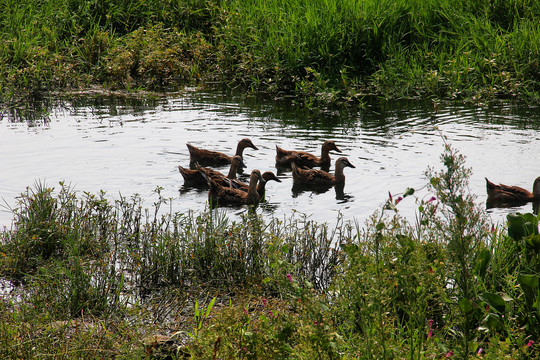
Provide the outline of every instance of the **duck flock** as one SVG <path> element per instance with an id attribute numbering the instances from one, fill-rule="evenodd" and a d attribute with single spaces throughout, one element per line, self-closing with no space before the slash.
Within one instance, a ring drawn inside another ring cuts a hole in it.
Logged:
<path id="1" fill-rule="evenodd" d="M 265 196 L 266 183 L 272 180 L 278 182 L 282 182 L 273 172 L 269 171 L 262 173 L 256 169 L 251 171 L 249 183 L 243 183 L 237 179 L 237 173 L 246 167 L 243 161 L 243 153 L 246 148 L 258 149 L 249 138 L 244 138 L 238 143 L 235 155 L 230 156 L 220 152 L 208 150 L 196 147 L 190 144 L 186 144 L 190 154 L 190 164 L 189 168 L 178 166 L 179 172 L 183 176 L 185 186 L 199 186 L 204 185 L 209 187 L 208 197 L 212 205 L 243 205 L 256 206 Z M 276 146 L 275 164 L 278 169 L 291 169 L 294 186 L 305 188 L 321 189 L 334 186 L 342 191 L 345 183 L 344 167 L 356 168 L 346 157 L 341 157 L 336 160 L 334 174 L 329 173 L 329 169 L 331 164 L 330 151 L 341 153 L 334 141 L 328 140 L 323 143 L 320 157 L 304 151 L 286 150 Z M 231 164 L 227 175 L 211 168 L 226 165 Z"/>

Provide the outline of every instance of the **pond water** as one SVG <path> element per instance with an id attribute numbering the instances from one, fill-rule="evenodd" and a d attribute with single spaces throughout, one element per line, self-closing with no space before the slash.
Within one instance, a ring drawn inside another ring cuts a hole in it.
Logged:
<path id="1" fill-rule="evenodd" d="M 312 152 L 318 155 L 323 140 L 332 139 L 356 168 L 345 168 L 346 184 L 341 197 L 332 189 L 322 193 L 293 191 L 291 172 L 279 172 L 282 183 L 269 182 L 267 188 L 267 204 L 257 210 L 268 217 L 289 218 L 294 211 L 319 222 L 335 223 L 339 216 L 362 223 L 386 201 L 389 192 L 398 197 L 408 186 L 417 189 L 416 196 L 427 200 L 432 196 L 425 187 L 427 181 L 425 174 L 428 167 L 442 168 L 440 156 L 444 149 L 443 137 L 466 158 L 466 166 L 471 168 L 470 190 L 481 205 L 486 202 L 485 177 L 497 183 L 518 185 L 531 190 L 533 181 L 540 173 L 536 157 L 540 150 L 540 113 L 538 107 L 505 104 L 473 107 L 459 104 L 407 103 L 379 103 L 351 111 L 311 111 L 292 106 L 289 100 L 195 92 L 171 96 L 143 99 L 108 96 L 82 96 L 51 106 L 46 116 L 24 115 L 14 116 L 12 112 L 4 111 L 0 123 L 0 195 L 4 206 L 0 210 L 0 226 L 10 226 L 12 217 L 5 207 L 14 205 L 16 197 L 37 182 L 57 188 L 61 180 L 78 190 L 94 193 L 104 189 L 110 199 L 140 194 L 149 209 L 158 198 L 154 191 L 159 185 L 165 198 L 170 198 L 172 211 L 202 211 L 208 208 L 207 190 L 185 186 L 176 166 L 190 166 L 186 143 L 232 154 L 240 138 L 249 137 L 260 150 L 245 149 L 244 158 L 247 168 L 241 179 L 247 179 L 250 169 L 275 172 L 275 146 Z M 509 212 L 531 212 L 533 208 L 529 205 L 506 209 L 488 209 L 487 213 L 495 223 L 502 223 Z M 398 208 L 403 215 L 412 220 L 418 205 L 411 196 L 401 202 Z M 224 208 L 232 220 L 246 212 L 245 208 Z M 339 155 L 332 153 L 332 161 Z"/>

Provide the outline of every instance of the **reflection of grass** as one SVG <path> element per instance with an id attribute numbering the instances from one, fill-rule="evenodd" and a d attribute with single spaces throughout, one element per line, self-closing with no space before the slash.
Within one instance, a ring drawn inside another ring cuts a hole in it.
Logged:
<path id="1" fill-rule="evenodd" d="M 354 1 L 252 1 L 238 0 L 223 2 L 196 0 L 178 2 L 162 1 L 75 1 L 55 0 L 46 2 L 31 0 L 20 2 L 2 0 L 0 43 L 0 83 L 3 99 L 9 99 L 15 93 L 38 94 L 57 88 L 81 87 L 96 84 L 129 90 L 146 89 L 175 89 L 201 81 L 209 81 L 256 90 L 294 93 L 306 104 L 355 102 L 365 94 L 372 93 L 393 97 L 428 96 L 484 99 L 496 96 L 515 96 L 536 97 L 539 83 L 540 33 L 537 20 L 540 15 L 539 2 L 523 0 L 501 1 Z"/>
<path id="2" fill-rule="evenodd" d="M 508 230 L 491 228 L 467 191 L 469 170 L 464 167 L 464 158 L 449 146 L 441 158 L 444 170 L 427 172 L 433 196 L 428 200 L 415 198 L 415 192 L 408 187 L 400 197 L 390 198 L 365 226 L 339 221 L 334 229 L 293 214 L 289 220 L 265 219 L 254 212 L 233 223 L 218 210 L 199 213 L 158 215 L 160 206 L 166 203 L 157 187 L 154 212 L 142 208 L 138 196 L 110 202 L 103 193 L 78 195 L 63 183 L 58 191 L 38 183 L 20 196 L 12 229 L 1 234 L 0 273 L 5 284 L 12 283 L 12 294 L 4 293 L 0 305 L 0 354 L 4 358 L 66 357 L 105 358 L 167 354 L 174 357 L 189 353 L 195 358 L 439 358 L 453 354 L 461 358 L 482 354 L 492 358 L 536 358 L 540 322 L 537 307 L 539 301 L 540 241 L 537 217 L 531 214 L 510 216 Z M 417 201 L 418 209 L 416 224 L 408 224 L 396 214 L 402 201 Z"/>

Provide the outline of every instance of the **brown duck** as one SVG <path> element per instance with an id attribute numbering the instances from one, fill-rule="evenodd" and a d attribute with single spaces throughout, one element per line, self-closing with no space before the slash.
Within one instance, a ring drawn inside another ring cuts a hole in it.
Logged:
<path id="1" fill-rule="evenodd" d="M 516 186 L 510 186 L 501 184 L 497 185 L 491 182 L 486 178 L 487 201 L 488 205 L 503 204 L 514 204 L 525 203 L 533 201 L 540 201 L 540 177 L 537 177 L 533 184 L 533 189 L 532 193 L 526 189 Z"/>
<path id="2" fill-rule="evenodd" d="M 209 196 L 213 204 L 224 205 L 257 205 L 260 200 L 260 196 L 257 191 L 257 185 L 259 181 L 264 181 L 259 170 L 253 170 L 250 176 L 250 180 L 247 192 L 231 187 L 233 186 L 225 187 L 215 182 L 210 178 L 206 178 L 207 181 L 210 187 Z"/>
<path id="3" fill-rule="evenodd" d="M 241 169 L 246 167 L 242 160 L 240 156 L 234 155 L 231 160 L 231 164 L 227 176 L 215 170 L 208 168 L 202 168 L 197 162 L 195 165 L 196 169 L 190 169 L 179 166 L 178 167 L 180 174 L 183 176 L 185 184 L 194 185 L 206 185 L 207 183 L 204 177 L 202 175 L 200 170 L 205 171 L 211 176 L 217 178 L 221 177 L 236 180 L 237 169 Z"/>
<path id="4" fill-rule="evenodd" d="M 188 143 L 187 146 L 190 153 L 190 160 L 191 164 L 198 163 L 201 165 L 218 166 L 226 165 L 231 163 L 232 156 L 230 156 L 220 152 L 207 150 L 196 147 Z M 254 145 L 250 139 L 245 138 L 240 140 L 237 146 L 236 153 L 235 155 L 237 155 L 243 158 L 243 152 L 245 148 L 249 147 L 255 150 L 259 149 Z"/>
<path id="5" fill-rule="evenodd" d="M 335 175 L 330 174 L 325 171 L 316 169 L 307 169 L 298 167 L 294 162 L 291 164 L 293 181 L 296 184 L 308 186 L 330 186 L 345 183 L 345 177 L 343 169 L 346 167 L 356 168 L 350 163 L 346 157 L 339 157 L 335 163 Z"/>
<path id="6" fill-rule="evenodd" d="M 285 150 L 276 145 L 276 164 L 279 166 L 290 166 L 293 161 L 299 167 L 307 167 L 311 168 L 315 167 L 319 167 L 328 169 L 330 167 L 331 163 L 329 152 L 333 150 L 341 153 L 334 141 L 327 140 L 322 145 L 321 156 L 320 158 L 310 153 L 303 151 Z"/>
<path id="7" fill-rule="evenodd" d="M 273 180 L 277 182 L 281 182 L 281 181 L 274 173 L 270 171 L 267 171 L 262 174 L 263 181 L 258 182 L 257 189 L 258 194 L 260 195 L 261 199 L 264 198 L 265 194 L 265 187 L 267 182 L 271 180 Z M 250 185 L 237 181 L 233 183 L 232 182 L 232 186 L 240 190 L 247 192 Z"/>

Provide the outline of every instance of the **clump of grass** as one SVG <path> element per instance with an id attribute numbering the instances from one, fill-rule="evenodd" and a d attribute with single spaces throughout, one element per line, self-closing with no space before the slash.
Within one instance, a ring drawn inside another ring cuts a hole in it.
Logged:
<path id="1" fill-rule="evenodd" d="M 480 101 L 503 96 L 533 98 L 538 97 L 540 34 L 537 24 L 540 8 L 537 2 L 528 0 L 496 1 L 477 0 L 470 2 L 456 1 L 319 1 L 252 1 L 238 0 L 226 2 L 195 0 L 176 2 L 157 0 L 143 3 L 139 1 L 75 1 L 57 0 L 46 2 L 31 0 L 20 3 L 4 0 L 0 17 L 0 65 L 2 97 L 8 99 L 26 94 L 39 95 L 54 89 L 78 88 L 93 85 L 125 89 L 174 90 L 190 84 L 202 82 L 267 92 L 295 94 L 304 105 L 359 103 L 364 95 L 375 94 L 390 97 L 419 97 L 456 98 Z"/>
<path id="2" fill-rule="evenodd" d="M 339 222 L 335 229 L 293 215 L 289 220 L 264 219 L 253 212 L 234 223 L 213 209 L 197 214 L 162 214 L 160 207 L 166 203 L 157 187 L 154 210 L 143 209 L 137 196 L 110 201 L 103 193 L 78 195 L 63 183 L 57 191 L 39 183 L 21 195 L 19 205 L 14 210 L 14 226 L 2 234 L 0 245 L 0 275 L 14 289 L 0 297 L 0 354 L 7 358 L 47 356 L 115 357 L 153 355 L 228 358 L 440 358 L 445 357 L 538 358 L 539 300 L 539 246 L 538 216 L 531 214 L 511 214 L 506 228 L 490 229 L 467 189 L 469 171 L 459 153 L 448 145 L 441 157 L 443 170 L 426 172 L 434 196 L 428 200 L 415 197 L 414 189 L 406 189 L 400 198 L 389 198 L 365 225 Z M 399 217 L 399 201 L 417 201 L 417 221 L 412 224 Z M 148 343 L 142 340 L 148 335 L 158 335 L 169 340 L 159 345 L 155 336 Z"/>

